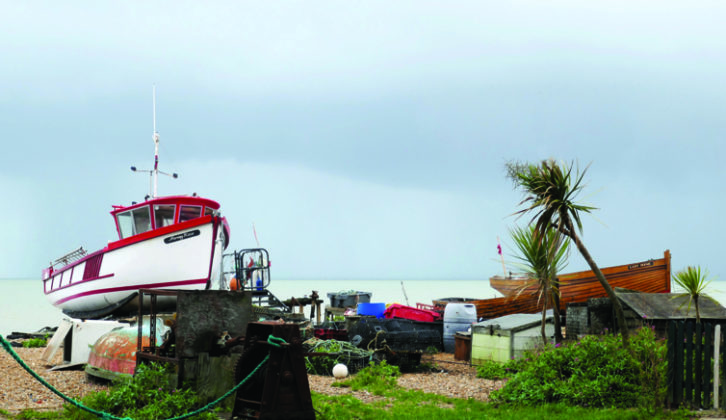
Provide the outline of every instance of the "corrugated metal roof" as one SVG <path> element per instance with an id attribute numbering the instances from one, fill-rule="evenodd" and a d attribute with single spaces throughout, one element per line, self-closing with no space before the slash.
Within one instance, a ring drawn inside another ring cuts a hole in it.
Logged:
<path id="1" fill-rule="evenodd" d="M 472 329 L 487 329 L 491 328 L 496 329 L 517 331 L 535 326 L 541 324 L 542 318 L 542 313 L 537 314 L 514 314 L 487 320 L 474 324 Z M 552 310 L 548 310 L 547 315 L 546 322 L 552 322 L 553 316 Z"/>
<path id="2" fill-rule="evenodd" d="M 689 296 L 681 294 L 672 294 L 659 293 L 655 294 L 643 293 L 617 293 L 617 296 L 640 316 L 647 319 L 674 319 L 695 318 L 696 314 L 694 303 L 691 302 L 689 311 Z M 726 309 L 718 303 L 710 298 L 706 295 L 702 295 L 699 299 L 699 310 L 701 318 L 708 319 L 726 319 Z"/>

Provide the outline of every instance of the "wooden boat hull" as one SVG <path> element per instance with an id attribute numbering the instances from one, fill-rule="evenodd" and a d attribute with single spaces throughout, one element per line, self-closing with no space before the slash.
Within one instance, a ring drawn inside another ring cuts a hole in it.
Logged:
<path id="1" fill-rule="evenodd" d="M 648 293 L 669 293 L 671 289 L 671 258 L 670 251 L 666 250 L 662 259 L 645 261 L 637 263 L 611 267 L 601 269 L 612 288 L 621 288 Z M 527 280 L 522 278 L 505 278 L 497 276 L 490 278 L 490 285 L 507 296 L 500 298 L 477 300 L 469 299 L 467 303 L 473 303 L 477 308 L 477 318 L 489 319 L 516 313 L 535 313 L 541 311 L 541 304 L 536 293 L 536 286 L 526 286 L 522 292 L 517 295 L 517 291 L 525 285 Z M 560 311 L 564 312 L 568 304 L 573 303 L 584 302 L 592 298 L 607 297 L 606 291 L 599 282 L 592 271 L 583 271 L 560 276 L 561 286 Z M 434 305 L 439 308 L 444 308 L 447 302 L 455 301 L 456 297 L 434 301 Z"/>

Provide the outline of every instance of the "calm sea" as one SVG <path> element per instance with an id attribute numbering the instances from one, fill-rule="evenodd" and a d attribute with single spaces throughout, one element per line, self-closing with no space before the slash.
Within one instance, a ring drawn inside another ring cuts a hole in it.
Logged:
<path id="1" fill-rule="evenodd" d="M 309 296 L 314 289 L 325 302 L 330 302 L 326 294 L 352 290 L 372 293 L 371 302 L 399 303 L 413 306 L 417 303 L 431 304 L 433 299 L 448 297 L 461 297 L 488 298 L 500 296 L 489 284 L 488 280 L 317 280 L 277 280 L 273 279 L 269 289 L 281 300 L 297 297 Z M 20 280 L 0 279 L 0 334 L 6 335 L 12 332 L 34 332 L 46 326 L 53 327 L 57 326 L 63 314 L 49 303 L 43 294 L 40 280 Z"/>
<path id="2" fill-rule="evenodd" d="M 488 280 L 316 280 L 273 280 L 269 288 L 277 297 L 283 300 L 293 297 L 309 296 L 314 289 L 325 302 L 329 302 L 327 294 L 353 290 L 372 293 L 371 302 L 399 303 L 413 306 L 417 303 L 430 304 L 433 299 L 448 297 L 458 297 L 489 298 L 501 296 L 489 286 Z M 12 332 L 34 332 L 46 326 L 53 327 L 57 326 L 63 314 L 49 303 L 43 294 L 40 280 L 18 280 L 0 279 L 0 334 L 6 335 Z M 714 281 L 707 288 L 707 293 L 726 307 L 726 281 Z"/>

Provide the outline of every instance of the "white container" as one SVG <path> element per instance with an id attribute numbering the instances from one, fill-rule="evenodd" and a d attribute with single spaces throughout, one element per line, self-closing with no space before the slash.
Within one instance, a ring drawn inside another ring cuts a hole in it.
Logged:
<path id="1" fill-rule="evenodd" d="M 444 351 L 448 353 L 453 353 L 455 349 L 455 334 L 459 331 L 467 331 L 471 326 L 471 324 L 477 321 L 477 314 L 475 305 L 466 303 L 448 303 L 445 308 L 444 315 L 444 331 L 443 335 Z"/>

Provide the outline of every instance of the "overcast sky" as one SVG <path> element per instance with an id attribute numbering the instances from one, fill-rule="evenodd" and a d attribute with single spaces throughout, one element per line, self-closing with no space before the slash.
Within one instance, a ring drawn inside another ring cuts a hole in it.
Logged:
<path id="1" fill-rule="evenodd" d="M 674 271 L 698 263 L 720 280 L 726 280 L 723 243 L 724 171 L 726 120 L 726 4 L 721 1 L 474 1 L 415 1 L 273 2 L 0 2 L 0 188 L 5 198 L 1 207 L 0 278 L 37 278 L 50 261 L 80 246 L 94 251 L 116 237 L 110 205 L 141 201 L 148 192 L 148 177 L 130 172 L 129 166 L 152 167 L 152 85 L 157 90 L 157 129 L 161 136 L 161 169 L 181 174 L 179 180 L 161 179 L 159 195 L 195 192 L 220 202 L 232 228 L 231 250 L 254 246 L 253 223 L 261 244 L 271 252 L 274 277 L 290 279 L 485 279 L 503 271 L 496 250 L 498 236 L 510 261 L 509 228 L 530 220 L 511 217 L 522 197 L 505 177 L 504 163 L 552 158 L 589 167 L 583 201 L 600 209 L 585 218 L 583 240 L 602 267 L 662 257 L 664 249 L 672 250 Z M 572 254 L 568 271 L 586 269 L 581 256 Z"/>

